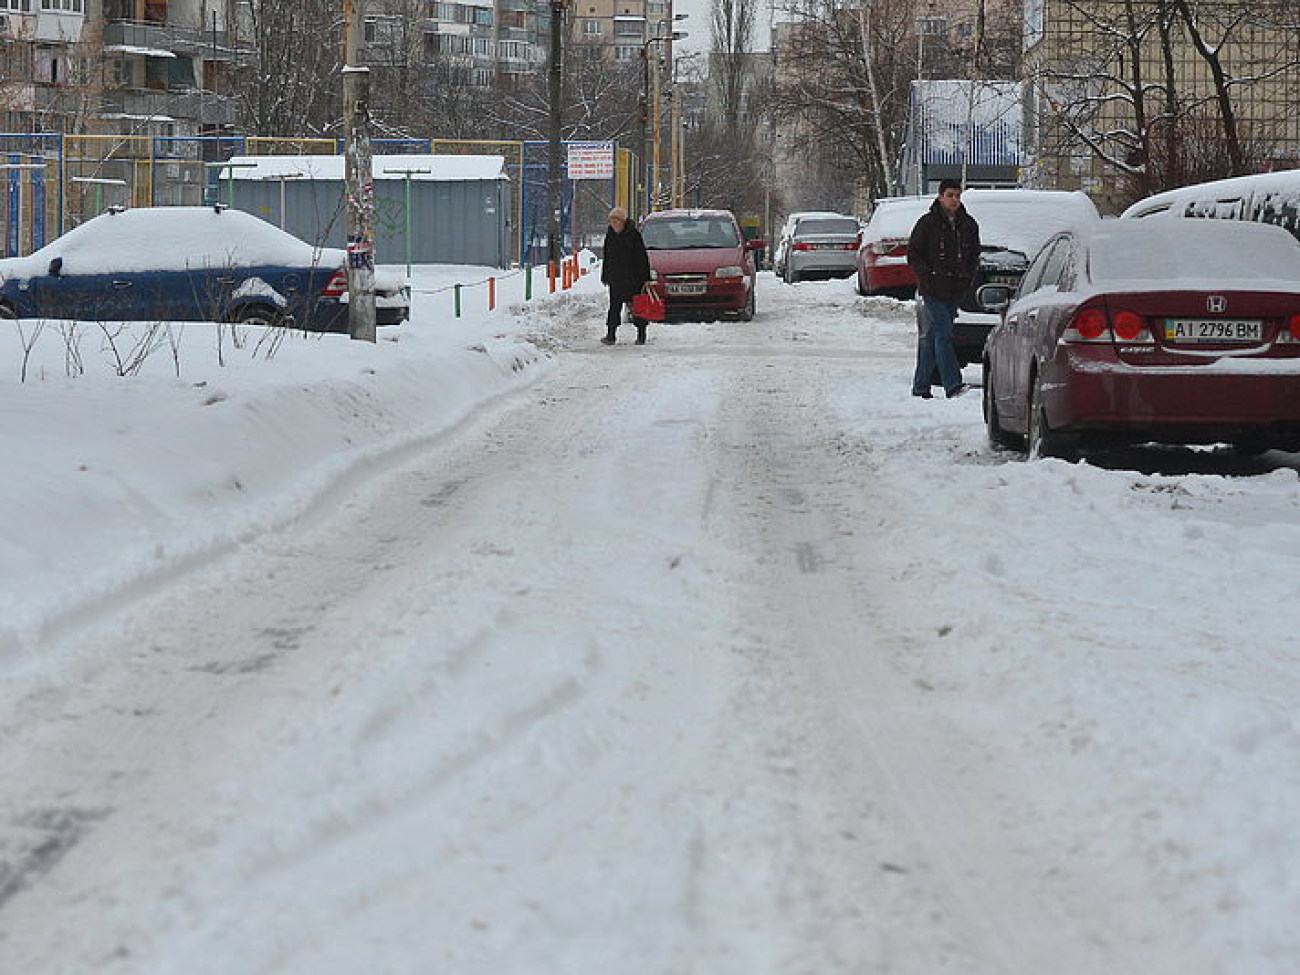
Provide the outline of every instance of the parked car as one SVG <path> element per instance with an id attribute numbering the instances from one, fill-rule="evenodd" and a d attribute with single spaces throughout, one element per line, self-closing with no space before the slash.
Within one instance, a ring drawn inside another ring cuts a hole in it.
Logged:
<path id="1" fill-rule="evenodd" d="M 1291 169 L 1229 178 L 1191 185 L 1155 194 L 1135 203 L 1121 214 L 1121 219 L 1146 218 L 1195 218 L 1254 221 L 1279 225 L 1300 239 L 1300 170 Z"/>
<path id="2" fill-rule="evenodd" d="M 747 321 L 754 317 L 756 268 L 754 252 L 763 245 L 761 240 L 746 241 L 734 216 L 730 211 L 718 209 L 683 209 L 653 212 L 646 217 L 640 228 L 649 256 L 653 281 L 664 299 L 666 314 L 669 318 L 715 318 L 725 314 Z"/>
<path id="3" fill-rule="evenodd" d="M 0 318 L 62 318 L 84 320 L 170 320 L 241 322 L 252 324 L 288 325 L 316 332 L 347 331 L 346 251 L 316 247 L 248 213 L 218 206 L 114 209 L 86 221 L 30 255 L 0 260 Z M 408 317 L 409 305 L 399 276 L 376 272 L 376 316 L 378 325 L 395 324 Z"/>
<path id="4" fill-rule="evenodd" d="M 908 196 L 877 199 L 855 257 L 858 294 L 909 299 L 915 295 L 917 281 L 907 261 L 907 247 L 911 232 L 916 222 L 930 207 L 934 200 L 934 196 Z"/>
<path id="5" fill-rule="evenodd" d="M 1227 442 L 1249 453 L 1271 448 L 1300 449 L 1300 244 L 1281 228 L 1261 224 L 1212 221 L 1146 221 L 1110 220 L 1055 235 L 1038 254 L 1018 287 L 985 284 L 978 296 L 987 307 L 1001 309 L 1001 320 L 989 336 L 983 358 L 983 407 L 989 438 L 997 444 L 1026 446 L 1032 456 L 1068 456 L 1096 446 L 1153 442 L 1185 444 Z"/>
<path id="6" fill-rule="evenodd" d="M 979 362 L 986 337 L 998 319 L 980 306 L 975 293 L 981 285 L 991 283 L 1014 285 L 1019 281 L 1033 256 L 1047 239 L 1060 230 L 1101 219 L 1093 202 L 1082 192 L 1014 189 L 970 189 L 961 194 L 964 206 L 981 226 L 981 259 L 971 287 L 961 300 L 954 328 L 954 343 L 961 366 Z M 859 291 L 910 299 L 915 293 L 916 279 L 907 263 L 907 242 L 915 222 L 930 207 L 934 197 L 898 197 L 879 200 L 858 252 Z"/>
<path id="7" fill-rule="evenodd" d="M 786 261 L 789 250 L 790 240 L 794 228 L 798 221 L 806 217 L 824 217 L 833 218 L 841 215 L 833 211 L 798 211 L 788 215 L 783 225 L 773 250 L 773 254 L 771 267 L 776 276 L 784 279 L 786 271 Z"/>
<path id="8" fill-rule="evenodd" d="M 862 239 L 862 227 L 856 217 L 841 214 L 829 215 L 809 215 L 798 218 L 790 229 L 784 264 L 783 280 L 789 284 L 811 278 L 850 277 L 855 273 L 855 257 Z"/>

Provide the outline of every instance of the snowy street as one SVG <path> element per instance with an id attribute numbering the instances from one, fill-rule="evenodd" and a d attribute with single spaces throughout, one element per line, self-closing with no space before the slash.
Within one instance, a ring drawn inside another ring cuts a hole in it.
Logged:
<path id="1" fill-rule="evenodd" d="M 17 351 L 6 347 L 0 406 L 21 418 L 67 417 L 13 433 L 11 501 L 23 516 L 5 530 L 0 677 L 0 972 L 185 975 L 597 975 L 1195 975 L 1283 973 L 1300 965 L 1300 833 L 1300 638 L 1300 456 L 1274 453 L 1247 464 L 1222 451 L 1134 452 L 1094 463 L 1030 462 L 987 445 L 977 389 L 953 401 L 908 396 L 915 332 L 910 304 L 854 296 L 850 280 L 787 285 L 761 274 L 755 321 L 652 325 L 649 345 L 600 347 L 604 294 L 592 275 L 572 294 L 455 324 L 416 305 L 408 337 L 362 354 L 335 340 L 285 352 L 289 399 L 212 366 L 199 377 L 17 382 Z M 291 476 L 269 454 L 246 469 L 214 452 L 211 473 L 191 462 L 207 436 L 237 459 L 259 450 L 256 421 L 318 446 L 318 463 Z M 436 361 L 419 334 L 456 330 L 457 377 L 400 364 L 408 348 Z M 157 416 L 110 414 L 130 382 L 156 397 Z M 374 356 L 317 382 L 305 359 Z M 79 590 L 43 602 L 58 577 L 96 579 Z M 409 417 L 374 397 L 398 387 Z"/>

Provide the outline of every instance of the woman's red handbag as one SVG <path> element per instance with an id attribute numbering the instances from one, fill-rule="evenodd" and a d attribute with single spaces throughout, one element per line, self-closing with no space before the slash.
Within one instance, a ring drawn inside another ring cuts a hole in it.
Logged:
<path id="1" fill-rule="evenodd" d="M 663 300 L 648 282 L 642 292 L 633 296 L 632 301 L 632 314 L 634 319 L 640 319 L 650 321 L 663 321 L 665 317 L 665 305 Z"/>

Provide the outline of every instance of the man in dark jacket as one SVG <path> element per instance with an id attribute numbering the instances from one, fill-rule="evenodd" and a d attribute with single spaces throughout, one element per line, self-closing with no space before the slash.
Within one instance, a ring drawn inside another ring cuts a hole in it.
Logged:
<path id="1" fill-rule="evenodd" d="M 931 378 L 936 366 L 948 398 L 959 396 L 969 388 L 962 381 L 960 367 L 953 340 L 953 330 L 960 300 L 970 286 L 979 263 L 980 249 L 979 226 L 961 204 L 961 184 L 952 178 L 940 182 L 938 196 L 927 213 L 917 221 L 910 236 L 907 259 L 918 281 L 918 297 L 921 307 L 917 362 L 912 385 L 912 395 L 931 399 Z"/>
<path id="2" fill-rule="evenodd" d="M 601 340 L 603 344 L 613 345 L 624 305 L 640 292 L 651 277 L 649 259 L 642 237 L 633 223 L 627 219 L 626 210 L 616 206 L 609 214 L 609 226 L 605 236 L 601 280 L 609 289 L 610 298 L 606 334 Z M 647 323 L 643 320 L 635 320 L 637 331 L 636 344 L 645 344 Z"/>

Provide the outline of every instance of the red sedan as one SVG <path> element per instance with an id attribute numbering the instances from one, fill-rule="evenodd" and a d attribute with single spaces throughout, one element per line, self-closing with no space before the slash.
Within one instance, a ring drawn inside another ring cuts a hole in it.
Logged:
<path id="1" fill-rule="evenodd" d="M 998 445 L 1025 445 L 1031 456 L 1071 457 L 1089 447 L 1153 442 L 1187 444 L 1225 442 L 1251 454 L 1272 448 L 1300 450 L 1300 244 L 1284 230 L 1269 225 L 1186 220 L 1154 222 L 1105 221 L 1053 237 L 1034 258 L 1016 293 L 1003 285 L 985 285 L 978 296 L 985 307 L 1002 310 L 1001 322 L 992 330 L 984 351 L 984 416 L 990 439 Z"/>
<path id="2" fill-rule="evenodd" d="M 734 215 L 728 210 L 659 210 L 646 216 L 640 230 L 648 253 L 654 281 L 665 303 L 667 317 L 674 318 L 712 319 L 724 315 L 748 321 L 754 317 L 756 266 L 754 251 L 764 246 L 761 240 L 746 241 Z"/>

